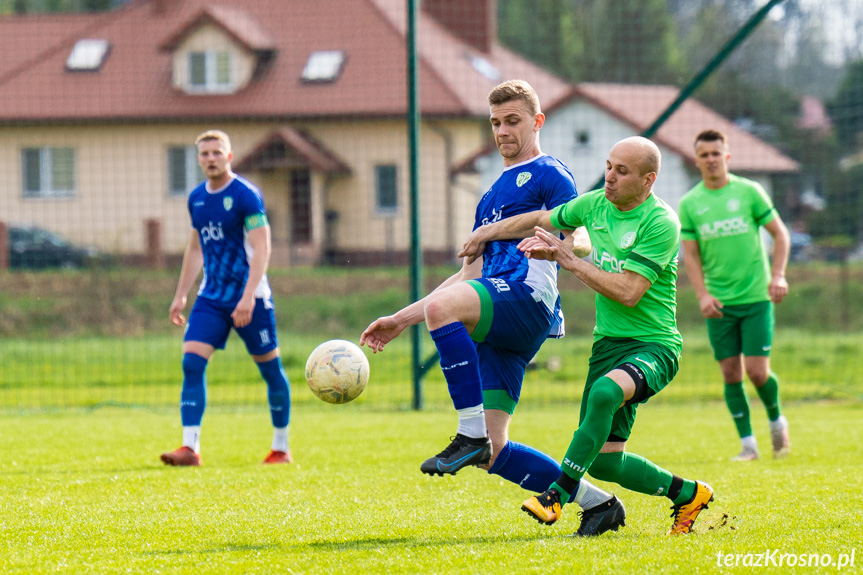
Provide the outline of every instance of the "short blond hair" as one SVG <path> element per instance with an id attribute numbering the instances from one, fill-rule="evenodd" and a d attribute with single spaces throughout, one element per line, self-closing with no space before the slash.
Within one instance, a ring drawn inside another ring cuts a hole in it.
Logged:
<path id="1" fill-rule="evenodd" d="M 228 134 L 220 130 L 207 130 L 199 135 L 195 140 L 196 148 L 201 141 L 216 140 L 223 143 L 227 152 L 231 152 L 231 142 Z"/>
<path id="2" fill-rule="evenodd" d="M 529 83 L 523 80 L 516 79 L 504 82 L 492 89 L 488 96 L 488 102 L 492 106 L 518 100 L 527 104 L 528 110 L 532 116 L 540 113 L 540 105 L 538 96 L 535 91 Z"/>

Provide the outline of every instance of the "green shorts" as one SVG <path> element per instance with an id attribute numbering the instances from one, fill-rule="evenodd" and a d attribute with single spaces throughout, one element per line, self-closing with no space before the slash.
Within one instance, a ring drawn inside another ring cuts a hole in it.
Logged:
<path id="1" fill-rule="evenodd" d="M 715 360 L 720 360 L 740 355 L 749 356 L 769 356 L 771 348 L 775 322 L 773 304 L 770 300 L 751 304 L 724 306 L 722 310 L 723 318 L 710 318 L 706 320 L 710 342 L 713 348 Z"/>
<path id="2" fill-rule="evenodd" d="M 506 390 L 500 389 L 483 389 L 483 406 L 484 410 L 494 409 L 503 411 L 512 416 L 518 403 L 509 394 Z"/>
<path id="3" fill-rule="evenodd" d="M 585 419 L 587 402 L 593 383 L 619 366 L 628 363 L 638 368 L 645 377 L 644 385 L 636 390 L 636 395 L 616 412 L 613 418 L 609 441 L 625 441 L 629 438 L 635 419 L 637 406 L 662 390 L 675 376 L 679 367 L 678 355 L 670 349 L 658 343 L 647 342 L 626 338 L 616 338 L 606 337 L 594 342 L 589 363 L 589 370 L 581 404 L 579 424 Z"/>

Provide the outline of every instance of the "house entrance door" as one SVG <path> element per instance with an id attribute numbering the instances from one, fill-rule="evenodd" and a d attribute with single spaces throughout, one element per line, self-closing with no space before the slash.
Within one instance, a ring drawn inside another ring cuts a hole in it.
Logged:
<path id="1" fill-rule="evenodd" d="M 311 178 L 309 169 L 296 169 L 291 171 L 290 182 L 290 239 L 292 244 L 306 244 L 312 242 L 312 209 Z"/>

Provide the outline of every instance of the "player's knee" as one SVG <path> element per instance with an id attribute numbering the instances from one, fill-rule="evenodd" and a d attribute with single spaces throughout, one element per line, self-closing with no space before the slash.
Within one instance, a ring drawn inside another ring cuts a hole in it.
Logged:
<path id="1" fill-rule="evenodd" d="M 607 377 L 603 377 L 598 380 L 594 384 L 590 391 L 588 402 L 589 407 L 607 412 L 608 411 L 615 411 L 621 404 L 622 391 L 619 385 L 613 380 Z"/>
<path id="2" fill-rule="evenodd" d="M 754 370 L 750 371 L 747 371 L 747 376 L 753 384 L 757 387 L 761 387 L 766 383 L 769 378 L 769 372 L 760 370 Z"/>
<path id="3" fill-rule="evenodd" d="M 197 354 L 187 353 L 183 355 L 182 366 L 186 381 L 196 381 L 202 379 L 204 373 L 207 365 L 207 360 Z"/>
<path id="4" fill-rule="evenodd" d="M 442 326 L 452 322 L 449 321 L 450 311 L 445 299 L 440 297 L 436 297 L 432 296 L 426 302 L 424 308 L 425 317 L 428 324 Z"/>

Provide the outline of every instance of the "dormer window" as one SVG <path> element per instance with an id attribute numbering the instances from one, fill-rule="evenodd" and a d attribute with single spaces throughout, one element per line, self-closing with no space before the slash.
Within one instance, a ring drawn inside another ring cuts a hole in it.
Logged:
<path id="1" fill-rule="evenodd" d="M 205 51 L 192 51 L 188 53 L 189 86 L 192 90 L 208 92 L 228 92 L 233 90 L 232 75 L 232 61 L 230 51 L 225 51 L 209 50 Z"/>
<path id="2" fill-rule="evenodd" d="M 110 49 L 110 45 L 108 41 L 104 39 L 83 39 L 77 41 L 73 47 L 66 61 L 66 69 L 70 71 L 98 71 L 104 62 Z"/>
<path id="3" fill-rule="evenodd" d="M 466 52 L 465 56 L 470 62 L 474 70 L 490 81 L 494 82 L 498 82 L 501 77 L 500 73 L 494 65 L 484 58 L 480 56 L 473 56 Z"/>
<path id="4" fill-rule="evenodd" d="M 339 50 L 330 50 L 326 51 L 318 51 L 312 52 L 302 72 L 302 80 L 305 82 L 331 82 L 336 80 L 341 73 L 344 61 L 344 53 Z"/>

